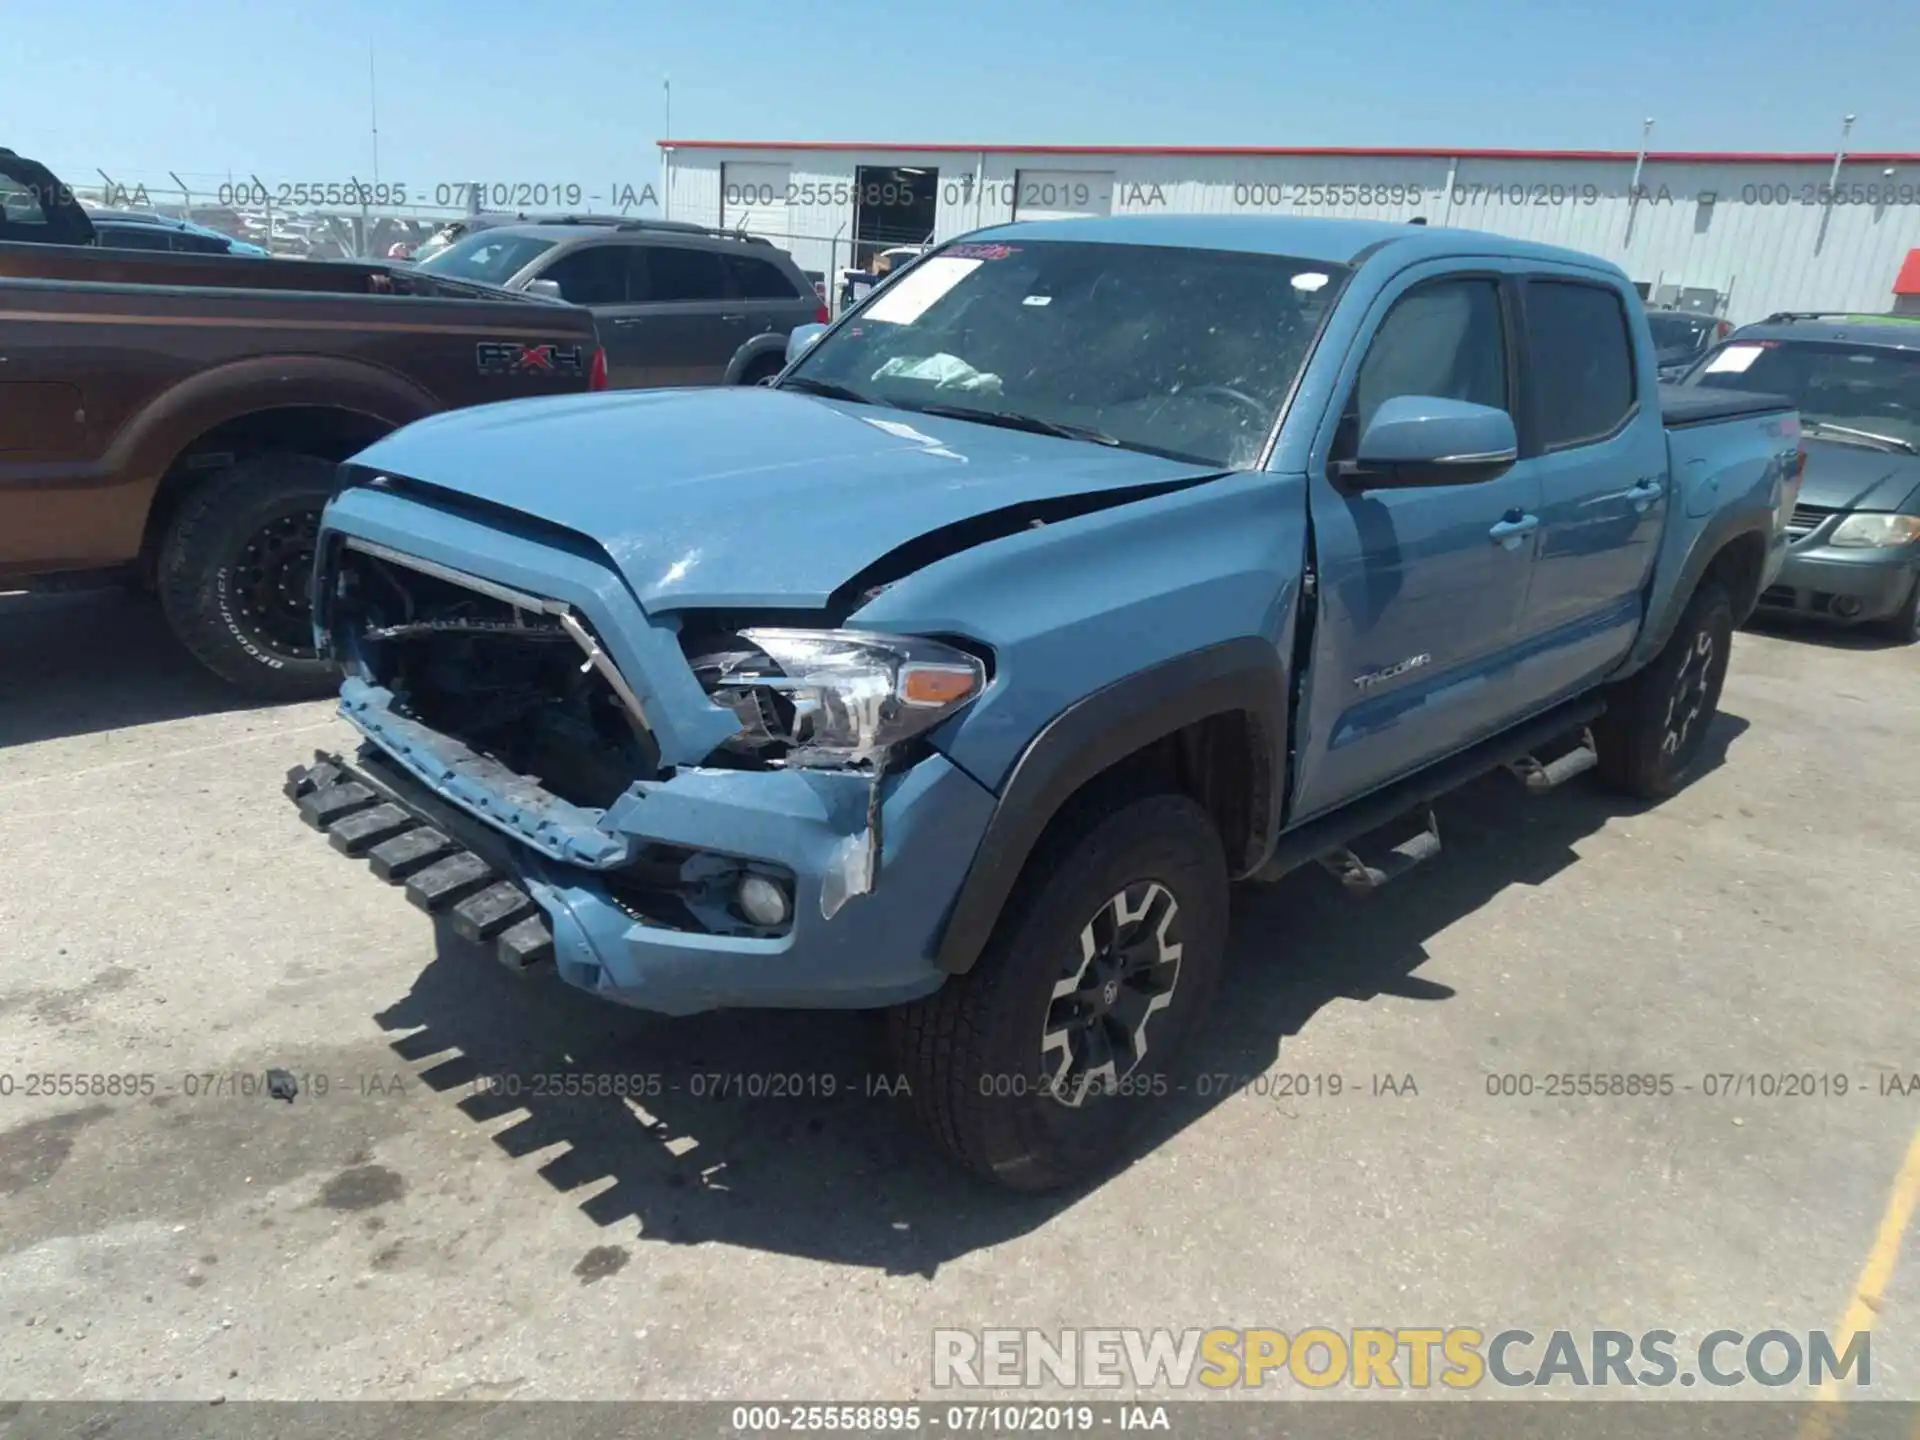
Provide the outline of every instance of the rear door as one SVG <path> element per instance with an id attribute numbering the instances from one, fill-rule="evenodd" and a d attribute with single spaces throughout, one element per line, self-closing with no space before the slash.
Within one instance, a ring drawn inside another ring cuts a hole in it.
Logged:
<path id="1" fill-rule="evenodd" d="M 811 288 L 802 293 L 787 271 L 770 259 L 747 253 L 731 253 L 721 256 L 727 275 L 731 314 L 742 316 L 735 324 L 739 342 L 764 334 L 777 333 L 783 336 L 797 325 L 811 321 L 818 304 Z"/>
<path id="2" fill-rule="evenodd" d="M 1338 423 L 1317 447 L 1309 483 L 1319 604 L 1293 813 L 1304 820 L 1475 741 L 1512 719 L 1519 706 L 1514 654 L 1519 615 L 1529 585 L 1540 492 L 1538 475 L 1525 459 L 1493 479 L 1448 486 L 1354 491 L 1331 474 L 1332 464 L 1354 456 L 1359 435 L 1382 401 L 1400 395 L 1430 395 L 1517 410 L 1517 311 L 1514 281 L 1500 266 L 1476 263 L 1469 273 L 1452 261 L 1413 266 L 1372 303 L 1367 334 L 1341 375 Z"/>
<path id="3" fill-rule="evenodd" d="M 1525 428 L 1542 492 L 1540 541 L 1522 618 L 1531 685 L 1542 703 L 1584 683 L 1625 655 L 1640 626 L 1644 594 L 1668 505 L 1667 452 L 1650 355 L 1640 358 L 1622 290 L 1587 271 L 1533 266 L 1521 287 L 1524 357 L 1521 373 Z"/>
<path id="4" fill-rule="evenodd" d="M 735 351 L 747 337 L 747 313 L 730 297 L 727 276 L 718 249 L 655 240 L 635 249 L 643 259 L 645 278 L 644 303 L 637 311 L 647 353 L 647 384 L 656 386 L 720 384 Z"/>

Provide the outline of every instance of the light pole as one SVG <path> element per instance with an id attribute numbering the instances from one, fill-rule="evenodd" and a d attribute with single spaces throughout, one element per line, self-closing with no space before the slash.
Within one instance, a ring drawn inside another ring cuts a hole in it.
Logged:
<path id="1" fill-rule="evenodd" d="M 1833 208 L 1833 198 L 1839 179 L 1846 151 L 1846 143 L 1856 116 L 1848 113 L 1843 118 L 1843 125 L 1839 145 L 1835 151 L 1828 184 L 1826 188 L 1827 198 L 1822 213 L 1814 250 L 1815 255 L 1821 253 Z"/>
<path id="2" fill-rule="evenodd" d="M 662 219 L 671 219 L 671 147 L 669 143 L 673 137 L 671 122 L 671 91 L 670 76 L 663 75 L 664 113 L 663 126 L 665 133 L 661 147 L 662 209 Z"/>
<path id="3" fill-rule="evenodd" d="M 1648 141 L 1655 122 L 1653 116 L 1643 119 L 1642 133 L 1629 188 L 1629 208 L 1623 246 L 1630 245 L 1640 189 L 1641 178 L 1648 148 Z"/>

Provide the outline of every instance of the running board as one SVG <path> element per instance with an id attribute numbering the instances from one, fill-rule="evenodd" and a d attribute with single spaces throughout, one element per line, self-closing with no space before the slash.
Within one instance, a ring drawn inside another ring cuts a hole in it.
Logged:
<path id="1" fill-rule="evenodd" d="M 1421 829 L 1385 850 L 1377 863 L 1370 863 L 1352 848 L 1344 846 L 1319 858 L 1319 862 L 1351 892 L 1365 894 L 1379 889 L 1418 865 L 1438 855 L 1442 848 L 1435 811 L 1429 806 L 1424 809 Z"/>
<path id="2" fill-rule="evenodd" d="M 1531 719 L 1328 813 L 1282 831 L 1268 860 L 1244 878 L 1260 883 L 1272 883 L 1297 868 L 1337 853 L 1359 839 L 1485 774 L 1552 745 L 1559 738 L 1582 729 L 1602 713 L 1606 703 L 1596 694 L 1566 702 Z"/>
<path id="3" fill-rule="evenodd" d="M 1529 793 L 1544 794 L 1598 765 L 1599 758 L 1591 729 L 1587 728 L 1582 731 L 1580 743 L 1550 762 L 1543 763 L 1530 754 L 1509 762 L 1506 768 L 1524 783 Z"/>

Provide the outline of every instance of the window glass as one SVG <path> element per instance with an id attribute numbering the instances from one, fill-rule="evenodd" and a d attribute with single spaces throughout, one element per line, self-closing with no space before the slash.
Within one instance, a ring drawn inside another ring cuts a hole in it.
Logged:
<path id="1" fill-rule="evenodd" d="M 805 352 L 784 384 L 827 386 L 842 400 L 863 398 L 900 409 L 958 409 L 1008 428 L 1085 430 L 1104 442 L 1231 469 L 1257 465 L 1280 408 L 1347 273 L 1343 267 L 1276 254 L 1022 238 L 1017 243 L 956 241 L 888 280 L 844 324 Z"/>
<path id="2" fill-rule="evenodd" d="M 45 225 L 46 217 L 33 186 L 0 172 L 0 222 L 9 225 Z"/>
<path id="3" fill-rule="evenodd" d="M 649 280 L 648 299 L 657 302 L 719 300 L 726 296 L 726 283 L 719 256 L 715 252 L 668 245 L 647 246 L 646 263 Z"/>
<path id="4" fill-rule="evenodd" d="M 622 247 L 610 245 L 594 245 L 575 250 L 562 255 L 534 278 L 554 281 L 559 287 L 562 298 L 572 303 L 586 305 L 625 303 L 629 297 L 627 285 L 627 257 Z"/>
<path id="5" fill-rule="evenodd" d="M 96 226 L 98 243 L 106 248 L 167 251 L 173 248 L 171 232 L 159 227 L 146 227 L 130 225 L 114 226 Z"/>
<path id="6" fill-rule="evenodd" d="M 1340 450 L 1344 459 L 1382 401 L 1406 395 L 1436 396 L 1509 410 L 1506 345 L 1497 283 L 1491 279 L 1475 278 L 1439 281 L 1417 287 L 1399 298 L 1383 321 L 1362 363 L 1349 416 L 1353 422 Z"/>
<path id="7" fill-rule="evenodd" d="M 175 232 L 172 237 L 172 248 L 176 251 L 191 253 L 230 253 L 231 245 L 229 241 L 187 232 Z"/>
<path id="8" fill-rule="evenodd" d="M 1526 301 L 1530 377 L 1538 398 L 1542 447 L 1550 449 L 1596 440 L 1615 431 L 1633 406 L 1636 393 L 1634 362 L 1625 315 L 1617 295 L 1609 289 L 1573 282 L 1533 280 L 1528 283 Z"/>
<path id="9" fill-rule="evenodd" d="M 797 293 L 792 284 L 778 267 L 766 261 L 743 255 L 723 256 L 733 295 L 740 298 L 759 299 L 793 299 Z"/>
<path id="10" fill-rule="evenodd" d="M 471 233 L 418 262 L 421 268 L 437 275 L 489 284 L 504 284 L 541 254 L 552 248 L 554 242 L 534 236 L 506 234 L 484 230 Z"/>

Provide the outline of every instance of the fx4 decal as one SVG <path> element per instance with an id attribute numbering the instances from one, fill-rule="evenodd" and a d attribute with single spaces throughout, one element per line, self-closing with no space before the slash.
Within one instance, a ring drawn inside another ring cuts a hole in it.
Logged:
<path id="1" fill-rule="evenodd" d="M 539 374 L 582 376 L 587 373 L 589 357 L 584 346 L 546 344 L 527 346 L 512 342 L 479 342 L 476 348 L 477 369 L 481 375 L 508 375 Z"/>

